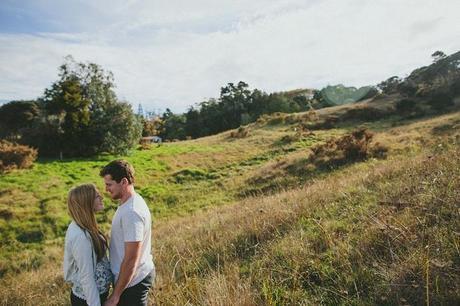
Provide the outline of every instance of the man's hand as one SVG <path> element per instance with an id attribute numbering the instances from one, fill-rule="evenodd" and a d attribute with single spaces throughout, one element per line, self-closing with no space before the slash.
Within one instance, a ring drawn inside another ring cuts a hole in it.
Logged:
<path id="1" fill-rule="evenodd" d="M 121 264 L 120 273 L 117 281 L 115 284 L 114 289 L 108 299 L 103 306 L 116 306 L 120 299 L 120 297 L 125 289 L 133 278 L 136 268 L 137 263 L 139 259 L 141 251 L 142 243 L 140 240 L 135 242 L 125 242 L 125 254 L 123 260 Z"/>
<path id="2" fill-rule="evenodd" d="M 119 301 L 120 297 L 112 294 L 113 295 L 110 295 L 104 304 L 104 306 L 117 306 L 117 305 Z"/>

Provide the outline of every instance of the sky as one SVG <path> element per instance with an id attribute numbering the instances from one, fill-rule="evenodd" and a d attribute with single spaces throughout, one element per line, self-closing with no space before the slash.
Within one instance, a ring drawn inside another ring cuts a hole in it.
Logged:
<path id="1" fill-rule="evenodd" d="M 440 49 L 447 54 L 460 51 L 460 1 L 456 0 L 253 0 L 80 0 L 57 1 L 37 0 L 0 0 L 0 100 L 36 99 L 58 78 L 58 68 L 69 53 L 76 61 L 97 63 L 114 74 L 118 99 L 130 102 L 136 111 L 140 103 L 146 111 L 163 111 L 168 107 L 174 112 L 184 112 L 191 106 L 220 94 L 220 88 L 230 82 L 245 81 L 252 88 L 257 88 L 269 93 L 302 88 L 321 88 L 328 85 L 342 84 L 352 86 L 374 85 L 394 75 L 405 77 L 415 68 L 430 64 L 432 53 Z"/>

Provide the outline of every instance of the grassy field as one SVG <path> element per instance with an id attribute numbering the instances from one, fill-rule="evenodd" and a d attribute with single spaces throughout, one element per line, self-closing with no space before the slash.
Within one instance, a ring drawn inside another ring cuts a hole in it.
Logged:
<path id="1" fill-rule="evenodd" d="M 337 126 L 305 132 L 300 131 L 301 121 L 307 114 L 273 116 L 246 127 L 247 135 L 238 136 L 229 132 L 196 140 L 165 144 L 135 151 L 123 157 L 133 164 L 137 173 L 136 190 L 146 198 L 154 217 L 153 249 L 158 275 L 150 301 L 159 305 L 290 305 L 345 304 L 349 305 L 398 304 L 460 304 L 460 214 L 460 112 L 443 115 L 408 120 L 394 116 L 367 123 L 359 123 L 375 133 L 373 140 L 389 148 L 386 159 L 372 158 L 338 167 L 314 168 L 310 162 L 311 148 L 355 129 L 357 123 L 349 122 Z M 61 269 L 63 235 L 70 220 L 67 215 L 65 200 L 69 188 L 82 182 L 94 182 L 102 189 L 99 169 L 116 156 L 102 156 L 89 160 L 39 160 L 33 169 L 10 172 L 0 177 L 0 226 L 1 234 L 0 261 L 0 305 L 67 305 L 68 286 L 63 283 Z M 106 208 L 98 218 L 106 232 L 117 205 L 105 199 Z M 327 115 L 335 113 L 332 107 L 323 113 Z"/>

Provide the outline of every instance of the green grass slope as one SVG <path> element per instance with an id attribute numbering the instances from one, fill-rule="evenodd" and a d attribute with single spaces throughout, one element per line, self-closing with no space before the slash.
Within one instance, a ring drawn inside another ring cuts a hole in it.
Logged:
<path id="1" fill-rule="evenodd" d="M 405 119 L 397 115 L 361 120 L 370 102 L 365 101 L 351 106 L 325 109 L 320 112 L 266 117 L 242 129 L 196 140 L 166 144 L 132 152 L 126 159 L 133 163 L 137 173 L 136 189 L 146 198 L 154 217 L 153 249 L 158 275 L 150 300 L 160 305 L 233 305 L 344 304 L 348 305 L 399 304 L 455 304 L 460 302 L 460 250 L 460 192 L 460 112 L 414 119 Z M 90 160 L 39 161 L 33 169 L 10 172 L 0 177 L 0 229 L 2 234 L 0 252 L 0 305 L 62 305 L 68 303 L 68 286 L 63 283 L 61 269 L 63 235 L 69 220 L 64 197 L 70 187 L 83 182 L 94 182 L 102 188 L 98 170 L 115 156 L 103 156 Z M 353 131 L 359 123 L 374 132 L 373 142 L 388 147 L 387 158 L 372 158 L 319 168 L 311 160 L 313 148 Z M 116 205 L 105 199 L 106 210 L 97 218 L 107 232 Z M 377 105 L 384 112 L 395 102 L 390 99 Z"/>

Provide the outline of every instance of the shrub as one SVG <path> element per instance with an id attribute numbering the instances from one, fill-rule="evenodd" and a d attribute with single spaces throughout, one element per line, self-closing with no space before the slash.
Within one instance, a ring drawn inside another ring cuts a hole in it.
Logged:
<path id="1" fill-rule="evenodd" d="M 248 136 L 249 134 L 249 129 L 246 127 L 240 127 L 235 131 L 231 131 L 229 136 L 231 137 L 229 138 L 244 138 Z"/>
<path id="2" fill-rule="evenodd" d="M 0 172 L 16 169 L 20 169 L 27 168 L 31 167 L 36 159 L 37 155 L 37 150 L 24 145 L 20 145 L 3 140 L 0 140 Z"/>
<path id="3" fill-rule="evenodd" d="M 303 125 L 306 130 L 312 130 L 327 129 L 331 129 L 335 127 L 339 121 L 339 117 L 335 115 L 329 115 L 324 118 L 325 119 L 312 121 L 302 122 Z"/>
<path id="4" fill-rule="evenodd" d="M 372 121 L 380 119 L 386 116 L 387 114 L 388 113 L 383 110 L 376 108 L 365 106 L 366 107 L 362 107 L 352 108 L 346 111 L 346 113 L 342 116 L 341 120 L 349 120 L 368 121 Z"/>
<path id="5" fill-rule="evenodd" d="M 0 218 L 5 219 L 3 220 L 8 220 L 12 219 L 13 215 L 13 212 L 11 210 L 7 209 L 1 209 L 0 212 Z"/>
<path id="6" fill-rule="evenodd" d="M 417 93 L 418 89 L 419 89 L 417 84 L 415 82 L 408 79 L 405 80 L 405 81 L 398 85 L 398 89 L 401 94 L 408 96 L 413 96 Z"/>
<path id="7" fill-rule="evenodd" d="M 190 169 L 186 168 L 179 171 L 173 174 L 173 178 L 174 177 L 176 182 L 180 184 L 184 183 L 188 181 L 210 180 L 219 178 L 217 177 L 219 176 L 213 173 L 209 173 L 203 170 L 199 169 Z"/>
<path id="8" fill-rule="evenodd" d="M 415 100 L 406 98 L 404 99 L 402 99 L 396 102 L 396 109 L 399 113 L 403 114 L 407 114 L 412 112 L 416 110 L 416 104 Z"/>
<path id="9" fill-rule="evenodd" d="M 44 233 L 40 230 L 32 230 L 30 231 L 26 231 L 19 234 L 16 238 L 19 241 L 23 243 L 27 243 L 42 242 L 45 237 Z"/>
<path id="10" fill-rule="evenodd" d="M 151 143 L 143 142 L 142 141 L 138 148 L 138 150 L 150 150 L 152 147 Z"/>
<path id="11" fill-rule="evenodd" d="M 287 117 L 287 115 L 283 113 L 277 113 L 279 112 L 272 114 L 269 118 L 267 122 L 268 125 L 275 125 L 284 124 Z"/>
<path id="12" fill-rule="evenodd" d="M 440 111 L 450 106 L 454 105 L 452 93 L 440 91 L 435 93 L 434 93 L 431 97 L 428 103 L 431 107 L 433 110 Z"/>
<path id="13" fill-rule="evenodd" d="M 287 124 L 291 124 L 295 123 L 299 121 L 299 116 L 295 114 L 291 114 L 291 115 L 286 116 L 285 121 Z"/>
<path id="14" fill-rule="evenodd" d="M 334 138 L 321 145 L 316 146 L 312 148 L 313 153 L 309 158 L 309 162 L 319 167 L 332 167 L 354 162 L 362 161 L 370 157 L 385 157 L 388 150 L 386 147 L 378 143 L 372 144 L 373 133 L 365 128 L 360 128 L 337 139 Z"/>
<path id="15" fill-rule="evenodd" d="M 321 128 L 329 129 L 334 128 L 334 126 L 338 123 L 339 119 L 339 117 L 334 115 L 329 115 L 331 116 L 327 116 L 324 121 Z"/>
<path id="16" fill-rule="evenodd" d="M 310 123 L 317 122 L 319 119 L 319 115 L 317 111 L 313 109 L 308 110 L 310 111 L 304 113 L 297 116 L 298 122 L 305 123 Z"/>
<path id="17" fill-rule="evenodd" d="M 291 143 L 299 140 L 301 135 L 301 134 L 297 132 L 294 134 L 290 134 L 282 136 L 279 140 L 274 143 L 277 145 L 284 145 L 289 144 Z"/>

